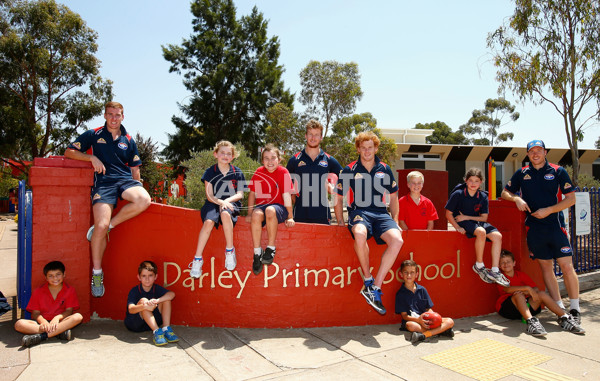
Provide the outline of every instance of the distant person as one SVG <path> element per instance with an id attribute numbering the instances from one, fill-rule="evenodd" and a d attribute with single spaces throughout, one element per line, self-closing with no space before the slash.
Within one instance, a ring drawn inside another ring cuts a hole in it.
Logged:
<path id="1" fill-rule="evenodd" d="M 332 156 L 323 151 L 320 146 L 323 136 L 323 125 L 317 121 L 312 119 L 306 125 L 306 145 L 304 149 L 291 157 L 288 162 L 286 167 L 292 177 L 297 181 L 298 193 L 292 196 L 294 203 L 293 214 L 295 222 L 326 224 L 330 223 L 331 217 L 328 194 L 335 194 L 335 183 L 342 168 L 338 161 Z M 335 215 L 338 225 L 344 226 L 343 215 Z M 331 176 L 332 182 L 328 181 Z"/>
<path id="2" fill-rule="evenodd" d="M 438 215 L 432 201 L 421 194 L 424 183 L 424 177 L 422 173 L 418 171 L 411 171 L 407 176 L 407 185 L 409 189 L 409 193 L 399 199 L 399 215 L 398 219 L 400 228 L 404 230 L 432 230 L 434 226 L 434 221 L 438 219 Z"/>
<path id="3" fill-rule="evenodd" d="M 179 186 L 175 181 L 171 184 L 170 188 L 172 197 L 174 198 L 178 198 L 179 194 Z"/>
<path id="4" fill-rule="evenodd" d="M 15 330 L 26 335 L 22 339 L 22 347 L 30 347 L 36 345 L 46 340 L 50 337 L 57 337 L 61 340 L 68 341 L 74 338 L 71 329 L 81 323 L 83 319 L 82 314 L 72 312 L 80 308 L 75 289 L 65 282 L 65 265 L 59 261 L 51 261 L 44 266 L 43 271 L 47 283 L 33 291 L 26 309 L 31 313 L 31 319 L 19 319 L 15 324 Z"/>
<path id="5" fill-rule="evenodd" d="M 433 303 L 425 287 L 415 283 L 418 276 L 418 265 L 412 260 L 406 260 L 402 262 L 400 270 L 404 281 L 396 294 L 395 310 L 396 314 L 401 314 L 402 320 L 400 329 L 412 332 L 411 337 L 411 343 L 423 341 L 432 336 L 439 335 L 452 338 L 455 335 L 453 330 L 454 322 L 451 318 L 443 318 L 440 326 L 432 329 L 428 320 L 422 315 L 426 312 L 432 312 Z"/>
<path id="6" fill-rule="evenodd" d="M 105 292 L 103 281 L 102 259 L 107 245 L 107 236 L 109 231 L 121 223 L 138 215 L 148 208 L 151 202 L 148 192 L 143 188 L 140 175 L 140 168 L 141 162 L 135 142 L 121 123 L 124 118 L 123 106 L 116 102 L 108 102 L 105 106 L 104 116 L 106 123 L 101 127 L 85 132 L 69 145 L 65 153 L 65 157 L 72 159 L 91 162 L 95 172 L 94 183 L 91 194 L 94 223 L 87 232 L 87 238 L 91 243 L 92 269 L 91 294 L 95 297 L 102 297 Z M 119 198 L 129 201 L 116 215 L 112 216 L 112 212 Z M 92 154 L 85 154 L 90 148 L 92 148 Z"/>
<path id="7" fill-rule="evenodd" d="M 155 284 L 157 277 L 157 267 L 155 263 L 151 261 L 143 261 L 138 268 L 138 279 L 140 284 L 133 287 L 130 291 L 127 298 L 127 310 L 124 322 L 127 329 L 134 332 L 142 332 L 151 330 L 153 333 L 153 341 L 156 346 L 162 346 L 168 343 L 174 343 L 179 341 L 179 339 L 170 326 L 172 313 L 172 301 L 175 297 L 175 293 L 159 285 Z"/>
<path id="8" fill-rule="evenodd" d="M 570 300 L 570 313 L 580 325 L 581 317 L 579 302 L 579 281 L 572 262 L 572 250 L 566 230 L 562 227 L 561 211 L 575 204 L 575 198 L 574 187 L 568 174 L 564 168 L 555 164 L 550 164 L 546 159 L 547 152 L 543 140 L 532 140 L 527 145 L 527 154 L 531 163 L 517 170 L 505 187 L 501 195 L 503 199 L 515 202 L 518 210 L 526 212 L 527 242 L 529 250 L 540 266 L 545 284 L 554 301 L 562 308 L 564 308 L 560 295 L 558 285 L 554 271 L 554 259 L 558 264 L 562 272 L 564 281 Z"/>
<path id="9" fill-rule="evenodd" d="M 241 169 L 230 164 L 238 155 L 233 144 L 228 141 L 218 141 L 212 153 L 218 163 L 206 169 L 201 179 L 205 186 L 206 200 L 201 210 L 203 225 L 199 234 L 195 256 L 191 264 L 190 276 L 197 279 L 202 275 L 203 257 L 203 252 L 213 229 L 222 225 L 226 243 L 225 252 L 225 268 L 230 271 L 235 270 L 237 263 L 236 254 L 233 241 L 233 229 L 239 216 L 243 195 L 245 179 Z"/>
<path id="10" fill-rule="evenodd" d="M 279 150 L 271 144 L 267 144 L 261 154 L 261 161 L 264 165 L 257 169 L 252 177 L 249 185 L 248 212 L 246 219 L 251 225 L 251 230 L 254 252 L 252 270 L 255 275 L 261 274 L 264 265 L 269 265 L 273 263 L 276 252 L 276 240 L 279 223 L 283 223 L 290 228 L 294 226 L 295 222 L 293 218 L 292 203 L 290 194 L 293 189 L 291 178 L 288 170 L 284 167 L 280 166 L 281 154 Z M 262 227 L 266 225 L 268 244 L 263 252 L 261 245 Z"/>
<path id="11" fill-rule="evenodd" d="M 358 258 L 364 278 L 364 286 L 360 293 L 366 300 L 378 313 L 384 315 L 386 311 L 381 299 L 382 292 L 381 287 L 385 278 L 393 265 L 403 244 L 401 232 L 397 222 L 398 216 L 398 187 L 391 168 L 376 156 L 380 142 L 379 138 L 372 132 L 360 132 L 355 139 L 355 145 L 359 158 L 344 168 L 338 180 L 337 187 L 337 200 L 335 206 L 338 210 L 337 214 L 342 212 L 344 195 L 348 194 L 348 228 L 355 242 L 354 248 Z M 367 242 L 370 237 L 374 237 L 378 245 L 386 244 L 387 248 L 382 255 L 380 266 L 374 279 L 372 275 L 369 260 L 369 248 Z M 386 197 L 390 199 L 389 203 L 391 215 L 387 212 Z"/>
<path id="12" fill-rule="evenodd" d="M 475 245 L 476 261 L 472 269 L 486 283 L 497 283 L 503 286 L 509 286 L 508 280 L 499 271 L 499 261 L 502 244 L 502 236 L 498 229 L 487 222 L 489 206 L 487 194 L 480 190 L 483 179 L 482 171 L 477 168 L 470 168 L 464 178 L 465 182 L 457 185 L 452 191 L 445 207 L 447 219 L 458 232 L 465 235 L 469 238 L 475 238 Z M 491 252 L 492 264 L 491 270 L 485 267 L 483 259 L 486 239 L 492 242 Z"/>
<path id="13" fill-rule="evenodd" d="M 500 296 L 496 303 L 496 311 L 502 316 L 508 319 L 525 319 L 527 325 L 526 332 L 534 336 L 543 336 L 547 334 L 546 330 L 535 316 L 541 312 L 542 304 L 544 305 L 557 316 L 560 327 L 572 333 L 581 334 L 586 332 L 575 320 L 571 315 L 566 313 L 563 308 L 557 305 L 549 294 L 539 290 L 533 280 L 525 273 L 515 269 L 516 262 L 513 254 L 509 251 L 503 250 L 501 254 L 500 265 L 501 270 L 510 282 L 510 287 L 504 287 L 498 285 Z"/>

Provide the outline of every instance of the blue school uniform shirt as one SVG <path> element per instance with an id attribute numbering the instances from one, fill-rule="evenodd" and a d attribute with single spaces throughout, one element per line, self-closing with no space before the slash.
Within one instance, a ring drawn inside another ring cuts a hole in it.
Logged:
<path id="1" fill-rule="evenodd" d="M 504 188 L 513 194 L 520 193 L 521 197 L 528 205 L 532 213 L 539 209 L 554 205 L 561 201 L 561 194 L 567 194 L 575 190 L 570 178 L 568 174 L 564 168 L 558 165 L 549 163 L 546 159 L 545 165 L 537 171 L 531 164 L 523 167 L 515 173 Z M 529 212 L 526 211 L 526 216 L 525 224 L 530 227 L 535 226 L 546 226 L 550 225 L 563 226 L 564 222 L 562 212 L 553 213 L 542 219 L 531 217 Z"/>
<path id="2" fill-rule="evenodd" d="M 405 312 L 409 315 L 413 312 L 420 315 L 429 309 L 433 307 L 433 303 L 425 287 L 422 286 L 415 282 L 416 290 L 414 293 L 406 288 L 403 282 L 401 287 L 396 294 L 395 301 L 395 313 L 398 314 Z"/>
<path id="3" fill-rule="evenodd" d="M 126 316 L 130 316 L 129 309 L 129 305 L 133 304 L 137 306 L 137 304 L 141 298 L 152 299 L 157 299 L 161 297 L 166 294 L 168 290 L 160 285 L 154 284 L 149 291 L 145 291 L 140 283 L 136 286 L 131 289 L 128 295 L 127 301 Z"/>
<path id="4" fill-rule="evenodd" d="M 202 182 L 208 182 L 212 184 L 214 196 L 218 199 L 224 200 L 234 195 L 239 191 L 244 191 L 245 183 L 245 178 L 240 168 L 237 167 L 230 164 L 230 168 L 226 175 L 222 174 L 217 164 L 215 164 L 207 169 L 204 173 L 201 179 Z M 237 200 L 234 204 L 241 208 L 241 200 Z"/>
<path id="5" fill-rule="evenodd" d="M 67 147 L 85 153 L 88 149 L 92 148 L 92 153 L 103 163 L 106 170 L 104 174 L 95 172 L 95 184 L 107 180 L 132 179 L 131 167 L 136 167 L 142 164 L 135 141 L 127 132 L 123 125 L 120 126 L 121 134 L 118 139 L 113 140 L 112 134 L 107 130 L 106 125 L 90 130 L 88 130 L 81 135 Z"/>
<path id="6" fill-rule="evenodd" d="M 387 213 L 387 208 L 385 202 L 385 193 L 392 194 L 399 190 L 392 171 L 390 167 L 375 156 L 375 166 L 369 171 L 363 166 L 360 159 L 353 162 L 346 166 L 342 171 L 339 177 L 337 185 L 337 193 L 342 196 L 349 191 L 348 200 L 348 210 L 351 211 L 357 209 L 380 213 Z"/>
<path id="7" fill-rule="evenodd" d="M 489 213 L 489 200 L 486 192 L 479 190 L 472 197 L 469 193 L 465 183 L 460 183 L 452 191 L 444 209 L 452 211 L 454 217 L 460 214 L 477 217 L 478 216 Z"/>

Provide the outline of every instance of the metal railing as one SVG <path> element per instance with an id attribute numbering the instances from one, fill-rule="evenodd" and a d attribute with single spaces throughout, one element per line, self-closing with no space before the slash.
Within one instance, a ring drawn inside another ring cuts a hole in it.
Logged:
<path id="1" fill-rule="evenodd" d="M 26 189 L 26 183 L 23 179 L 19 184 L 18 199 L 19 197 L 18 208 L 18 229 L 17 252 L 17 291 L 18 305 L 23 309 L 27 306 L 31 293 L 31 259 L 32 251 L 31 247 L 32 243 L 32 192 Z M 29 318 L 29 312 L 27 312 L 24 317 Z"/>
<path id="2" fill-rule="evenodd" d="M 571 207 L 569 215 L 569 224 L 571 245 L 573 250 L 573 262 L 575 269 L 578 274 L 584 273 L 600 269 L 600 189 L 590 188 L 584 188 L 582 189 L 577 188 L 576 191 L 581 192 L 589 192 L 590 198 L 590 213 L 591 229 L 590 234 L 578 236 L 576 236 L 574 219 L 578 218 L 574 212 L 574 207 Z"/>

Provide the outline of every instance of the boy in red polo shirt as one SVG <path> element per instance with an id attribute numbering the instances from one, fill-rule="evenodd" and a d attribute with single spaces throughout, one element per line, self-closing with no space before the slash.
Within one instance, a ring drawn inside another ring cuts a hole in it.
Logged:
<path id="1" fill-rule="evenodd" d="M 407 185 L 410 191 L 409 193 L 399 199 L 399 211 L 398 222 L 400 227 L 404 230 L 432 230 L 434 226 L 434 221 L 438 219 L 438 214 L 431 200 L 421 194 L 424 183 L 424 177 L 422 173 L 418 171 L 411 171 L 407 176 Z"/>
<path id="2" fill-rule="evenodd" d="M 72 337 L 71 329 L 81 323 L 83 316 L 79 313 L 72 312 L 80 307 L 74 288 L 64 282 L 65 274 L 65 265 L 59 261 L 52 261 L 45 265 L 43 270 L 47 283 L 34 291 L 26 308 L 31 314 L 31 319 L 19 319 L 15 324 L 15 330 L 26 335 L 22 338 L 22 346 L 29 347 L 36 345 L 50 337 L 58 336 L 59 339 L 69 341 Z"/>

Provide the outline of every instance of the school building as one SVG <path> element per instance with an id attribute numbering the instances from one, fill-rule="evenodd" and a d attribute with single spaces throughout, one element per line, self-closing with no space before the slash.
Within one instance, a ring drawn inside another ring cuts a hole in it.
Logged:
<path id="1" fill-rule="evenodd" d="M 457 184 L 461 182 L 467 169 L 474 167 L 480 168 L 486 174 L 486 188 L 487 190 L 488 164 L 492 159 L 496 170 L 496 181 L 497 197 L 499 197 L 501 190 L 511 177 L 515 171 L 528 163 L 526 146 L 513 147 L 503 146 L 469 146 L 426 143 L 426 138 L 434 132 L 430 129 L 386 129 L 382 131 L 384 136 L 392 139 L 396 142 L 398 157 L 394 163 L 390 163 L 396 171 L 405 169 L 445 171 L 448 173 L 448 192 Z M 580 173 L 589 174 L 600 181 L 600 149 L 579 149 Z M 547 157 L 548 161 L 564 166 L 572 164 L 571 151 L 567 148 L 561 148 L 547 147 L 548 152 Z"/>

